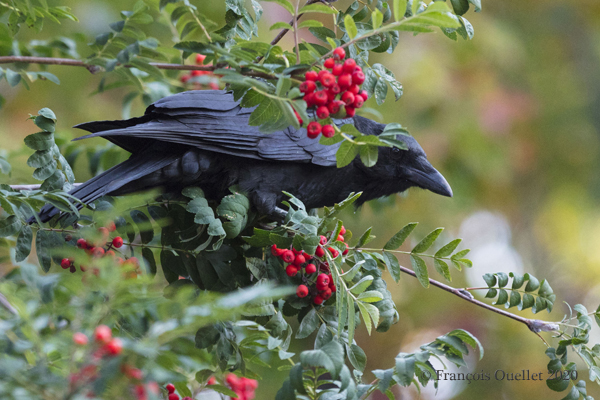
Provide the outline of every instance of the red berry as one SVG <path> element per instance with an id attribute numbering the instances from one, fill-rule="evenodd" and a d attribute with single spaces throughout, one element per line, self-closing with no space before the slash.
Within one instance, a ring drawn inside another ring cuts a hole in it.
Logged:
<path id="1" fill-rule="evenodd" d="M 295 276 L 298 272 L 298 268 L 296 266 L 289 264 L 286 268 L 286 274 L 291 277 Z"/>
<path id="2" fill-rule="evenodd" d="M 196 57 L 196 64 L 203 64 L 206 57 L 205 55 L 201 54 L 197 54 Z"/>
<path id="3" fill-rule="evenodd" d="M 327 106 L 320 106 L 319 108 L 318 106 L 316 113 L 318 118 L 321 119 L 325 119 L 329 117 L 329 111 Z"/>
<path id="4" fill-rule="evenodd" d="M 79 239 L 78 239 L 76 244 L 78 248 L 82 249 L 86 249 L 87 247 L 87 241 L 85 239 L 81 238 Z"/>
<path id="5" fill-rule="evenodd" d="M 323 245 L 327 243 L 327 238 L 325 236 L 321 235 L 319 237 L 319 244 Z"/>
<path id="6" fill-rule="evenodd" d="M 339 60 L 344 59 L 346 55 L 346 53 L 344 49 L 340 47 L 334 49 L 333 52 L 335 58 Z"/>
<path id="7" fill-rule="evenodd" d="M 316 267 L 313 263 L 309 264 L 305 267 L 305 272 L 308 274 L 312 274 L 316 272 Z"/>
<path id="8" fill-rule="evenodd" d="M 148 399 L 144 385 L 140 384 L 136 384 L 134 388 L 134 392 L 136 399 L 137 400 L 146 400 Z"/>
<path id="9" fill-rule="evenodd" d="M 125 371 L 125 373 L 129 378 L 137 380 L 141 380 L 143 378 L 143 374 L 141 370 L 140 369 L 127 367 Z"/>
<path id="10" fill-rule="evenodd" d="M 292 251 L 288 250 L 286 250 L 282 253 L 281 257 L 284 262 L 289 263 L 293 263 L 295 256 Z"/>
<path id="11" fill-rule="evenodd" d="M 104 248 L 100 247 L 96 247 L 95 249 L 94 247 L 93 254 L 92 252 L 93 257 L 99 258 L 103 256 L 105 253 L 105 252 Z"/>
<path id="12" fill-rule="evenodd" d="M 332 90 L 328 89 L 326 91 L 328 98 L 328 100 L 327 105 L 335 100 L 336 95 Z"/>
<path id="13" fill-rule="evenodd" d="M 346 117 L 354 117 L 355 113 L 355 108 L 348 106 L 346 108 Z"/>
<path id="14" fill-rule="evenodd" d="M 310 93 L 316 90 L 316 85 L 314 81 L 305 81 L 300 84 L 299 88 L 302 93 Z"/>
<path id="15" fill-rule="evenodd" d="M 226 378 L 226 383 L 232 388 L 237 387 L 239 386 L 240 380 L 236 375 L 232 374 L 228 374 Z"/>
<path id="16" fill-rule="evenodd" d="M 99 325 L 95 330 L 94 334 L 94 338 L 96 342 L 103 343 L 109 343 L 112 338 L 112 332 L 110 328 L 108 326 L 104 325 Z"/>
<path id="17" fill-rule="evenodd" d="M 317 137 L 321 132 L 322 129 L 321 124 L 315 121 L 313 121 L 308 124 L 307 130 L 307 134 L 309 138 L 313 139 Z"/>
<path id="18" fill-rule="evenodd" d="M 333 74 L 329 73 L 326 73 L 321 76 L 320 75 L 320 80 L 321 84 L 325 87 L 329 87 L 333 86 L 336 82 L 335 76 Z"/>
<path id="19" fill-rule="evenodd" d="M 361 71 L 357 71 L 355 70 L 352 75 L 352 80 L 354 84 L 361 85 L 365 80 L 365 74 Z"/>
<path id="20" fill-rule="evenodd" d="M 300 126 L 304 125 L 303 124 L 303 120 L 302 119 L 296 110 L 294 110 L 294 113 L 297 119 Z"/>
<path id="21" fill-rule="evenodd" d="M 318 295 L 313 298 L 313 303 L 317 305 L 321 305 L 324 301 L 324 299 L 319 295 Z"/>
<path id="22" fill-rule="evenodd" d="M 368 99 L 368 94 L 366 90 L 361 90 L 359 93 L 359 94 L 363 99 L 366 102 Z"/>
<path id="23" fill-rule="evenodd" d="M 122 247 L 123 243 L 123 239 L 119 236 L 118 236 L 113 239 L 112 244 L 113 247 L 118 248 Z"/>
<path id="24" fill-rule="evenodd" d="M 325 254 L 324 249 L 320 246 L 318 246 L 315 252 L 315 256 L 319 257 L 323 257 Z"/>
<path id="25" fill-rule="evenodd" d="M 356 94 L 354 102 L 352 106 L 355 108 L 360 108 L 363 106 L 364 102 L 363 96 L 357 95 Z"/>
<path id="26" fill-rule="evenodd" d="M 277 244 L 273 244 L 271 247 L 271 252 L 273 256 L 279 256 L 280 254 L 279 255 L 279 250 L 276 245 Z"/>
<path id="27" fill-rule="evenodd" d="M 180 400 L 179 394 L 178 396 L 176 393 L 170 393 L 168 396 L 168 400 Z"/>
<path id="28" fill-rule="evenodd" d="M 303 285 L 299 285 L 297 288 L 297 289 L 296 293 L 298 297 L 303 298 L 307 296 L 309 292 L 309 290 L 307 286 Z"/>
<path id="29" fill-rule="evenodd" d="M 316 81 L 318 78 L 318 73 L 314 71 L 307 71 L 305 74 L 305 80 L 308 81 Z"/>
<path id="30" fill-rule="evenodd" d="M 349 74 L 343 73 L 345 74 L 340 75 L 338 79 L 338 84 L 342 90 L 347 89 L 352 85 L 352 76 Z"/>
<path id="31" fill-rule="evenodd" d="M 180 81 L 183 83 L 185 83 L 192 77 L 188 74 L 187 74 L 180 76 Z"/>
<path id="32" fill-rule="evenodd" d="M 329 247 L 328 249 L 332 255 L 333 258 L 335 258 L 339 255 L 339 251 L 336 249 L 332 247 Z"/>
<path id="33" fill-rule="evenodd" d="M 317 285 L 328 286 L 330 281 L 329 275 L 322 273 L 318 275 L 317 280 Z"/>
<path id="34" fill-rule="evenodd" d="M 344 239 L 343 235 L 340 234 L 339 236 L 338 234 L 337 241 L 339 241 L 343 242 L 344 240 Z"/>
<path id="35" fill-rule="evenodd" d="M 335 95 L 339 94 L 341 92 L 341 88 L 340 87 L 337 83 L 335 84 L 329 88 L 328 92 L 329 92 Z"/>
<path id="36" fill-rule="evenodd" d="M 336 64 L 332 69 L 332 73 L 334 76 L 338 76 L 342 75 L 343 71 L 343 65 L 341 64 Z"/>
<path id="37" fill-rule="evenodd" d="M 78 345 L 86 345 L 88 342 L 88 337 L 84 334 L 80 332 L 77 332 L 73 334 L 73 342 Z"/>
<path id="38" fill-rule="evenodd" d="M 166 388 L 169 394 L 170 394 L 175 392 L 175 386 L 172 384 L 170 383 L 166 385 Z"/>
<path id="39" fill-rule="evenodd" d="M 191 76 L 200 76 L 204 75 L 206 71 L 197 70 L 193 70 L 192 72 L 191 70 Z"/>
<path id="40" fill-rule="evenodd" d="M 333 137 L 335 134 L 335 130 L 332 125 L 324 125 L 322 129 L 322 133 L 324 137 L 329 138 Z"/>
<path id="41" fill-rule="evenodd" d="M 348 89 L 349 93 L 350 92 L 354 94 L 354 95 L 358 95 L 360 91 L 360 87 L 358 85 L 354 84 Z M 354 79 L 353 82 L 354 83 Z"/>
<path id="42" fill-rule="evenodd" d="M 116 226 L 114 222 L 112 221 L 111 221 L 106 224 L 106 228 L 107 228 L 109 232 L 112 232 L 116 230 Z"/>
<path id="43" fill-rule="evenodd" d="M 339 234 L 344 235 L 346 234 L 346 229 L 343 225 L 340 230 Z"/>
<path id="44" fill-rule="evenodd" d="M 319 295 L 325 300 L 327 300 L 331 297 L 332 293 L 332 291 L 328 286 L 326 289 L 322 291 Z"/>
<path id="45" fill-rule="evenodd" d="M 354 102 L 355 98 L 354 94 L 350 92 L 346 92 L 341 96 L 341 100 L 348 106 L 351 106 Z"/>
<path id="46" fill-rule="evenodd" d="M 345 73 L 352 74 L 354 71 L 357 65 L 356 66 L 356 61 L 353 59 L 350 58 L 345 60 L 343 66 L 343 70 Z"/>
<path id="47" fill-rule="evenodd" d="M 330 282 L 329 288 L 334 294 L 337 290 L 337 289 L 336 285 L 332 282 Z"/>
<path id="48" fill-rule="evenodd" d="M 339 100 L 336 100 L 336 101 L 329 103 L 328 107 L 330 114 L 336 114 L 340 111 L 341 107 L 345 105 L 345 103 Z"/>
<path id="49" fill-rule="evenodd" d="M 328 97 L 326 91 L 322 90 L 314 92 L 314 103 L 319 106 L 321 106 L 326 105 L 328 101 Z"/>
<path id="50" fill-rule="evenodd" d="M 295 260 L 294 260 L 293 264 L 298 267 L 306 262 L 306 261 L 305 257 L 301 254 L 299 254 L 295 256 Z"/>
<path id="51" fill-rule="evenodd" d="M 61 260 L 61 267 L 64 269 L 66 269 L 70 267 L 71 265 L 71 263 L 69 259 L 67 258 L 65 258 Z"/>
<path id="52" fill-rule="evenodd" d="M 332 69 L 333 68 L 335 64 L 335 60 L 333 58 L 329 58 L 324 61 L 324 67 L 330 69 Z"/>
<path id="53" fill-rule="evenodd" d="M 346 247 L 346 248 L 342 253 L 342 255 L 346 256 L 344 255 L 348 254 L 349 250 L 349 247 L 347 243 L 344 243 Z"/>
<path id="54" fill-rule="evenodd" d="M 307 93 L 303 98 L 303 100 L 307 103 L 307 107 L 309 107 L 313 106 L 315 102 L 314 99 L 314 93 Z"/>

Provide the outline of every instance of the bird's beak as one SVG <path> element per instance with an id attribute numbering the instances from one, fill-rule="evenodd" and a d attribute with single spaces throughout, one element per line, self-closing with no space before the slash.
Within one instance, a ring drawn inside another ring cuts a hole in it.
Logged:
<path id="1" fill-rule="evenodd" d="M 449 197 L 453 196 L 452 189 L 442 174 L 437 171 L 429 162 L 425 157 L 418 157 L 416 167 L 408 167 L 408 179 L 417 186 L 431 191 L 437 194 Z"/>

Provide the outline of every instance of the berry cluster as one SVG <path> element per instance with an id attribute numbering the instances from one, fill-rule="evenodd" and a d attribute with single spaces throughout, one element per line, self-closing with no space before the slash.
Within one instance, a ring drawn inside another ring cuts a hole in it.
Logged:
<path id="1" fill-rule="evenodd" d="M 298 286 L 296 291 L 297 297 L 304 298 L 310 295 L 314 304 L 319 305 L 330 298 L 336 291 L 336 286 L 331 275 L 328 262 L 321 260 L 325 255 L 325 247 L 329 240 L 324 236 L 320 236 L 320 243 L 315 252 L 315 258 L 303 251 L 299 251 L 293 248 L 289 249 L 280 249 L 274 243 L 271 247 L 271 253 L 275 256 L 280 258 L 287 264 L 286 269 L 286 274 L 291 277 L 295 276 L 300 272 L 303 283 Z M 342 226 L 340 233 L 335 240 L 345 244 L 346 248 L 341 255 L 348 254 L 348 245 L 344 240 L 344 236 L 346 229 Z M 327 249 L 334 259 L 339 256 L 339 252 L 336 248 L 329 246 Z"/>
<path id="2" fill-rule="evenodd" d="M 187 84 L 190 79 L 194 77 L 205 76 L 210 77 L 214 77 L 214 74 L 210 71 L 206 71 L 194 70 L 189 73 L 181 76 L 180 80 L 183 84 Z M 197 54 L 195 60 L 197 65 L 203 65 L 206 56 L 201 54 Z M 198 90 L 203 89 L 207 86 L 202 83 L 196 81 L 192 81 L 193 88 Z M 211 81 L 207 83 L 209 89 L 215 90 L 219 90 L 219 84 L 215 81 Z"/>
<path id="3" fill-rule="evenodd" d="M 338 47 L 333 51 L 334 57 L 324 61 L 324 69 L 318 72 L 312 70 L 305 73 L 305 79 L 300 85 L 300 91 L 305 94 L 303 98 L 306 102 L 308 107 L 316 107 L 315 114 L 319 120 L 324 120 L 332 116 L 341 116 L 345 113 L 345 117 L 354 117 L 356 108 L 361 108 L 368 97 L 366 90 L 361 90 L 360 86 L 366 79 L 361 67 L 357 65 L 355 60 L 351 58 L 345 59 L 346 53 L 343 48 Z M 323 125 L 316 120 L 309 123 L 307 127 L 307 134 L 309 138 L 316 138 L 320 133 L 329 138 L 334 136 L 335 130 L 333 126 L 328 124 Z M 304 122 L 297 116 L 301 126 Z"/>
<path id="4" fill-rule="evenodd" d="M 139 271 L 139 260 L 135 257 L 124 259 L 116 254 L 112 249 L 120 249 L 123 245 L 123 239 L 119 235 L 110 240 L 110 233 L 116 230 L 115 223 L 111 221 L 104 227 L 98 228 L 99 238 L 93 239 L 79 238 L 76 242 L 76 247 L 84 251 L 90 258 L 90 264 L 93 266 L 92 270 L 96 275 L 99 271 L 94 266 L 94 260 L 105 257 L 109 257 L 113 259 L 121 266 L 130 266 L 133 273 L 127 275 L 136 276 Z M 68 269 L 72 273 L 77 272 L 73 257 L 61 259 L 61 268 Z M 65 235 L 65 241 L 69 242 L 73 239 L 72 234 Z M 83 264 L 79 266 L 82 272 L 87 271 L 87 266 Z"/>
<path id="5" fill-rule="evenodd" d="M 231 390 L 235 392 L 239 400 L 250 400 L 254 399 L 255 395 L 255 390 L 257 389 L 258 385 L 257 381 L 255 380 L 243 377 L 238 377 L 233 374 L 228 374 L 225 380 Z"/>
<path id="6" fill-rule="evenodd" d="M 170 400 L 179 400 L 180 396 L 179 395 L 175 393 L 176 388 L 173 384 L 169 383 L 165 387 L 168 393 L 167 399 Z M 182 399 L 183 400 L 192 400 L 192 398 L 188 396 L 187 396 Z"/>

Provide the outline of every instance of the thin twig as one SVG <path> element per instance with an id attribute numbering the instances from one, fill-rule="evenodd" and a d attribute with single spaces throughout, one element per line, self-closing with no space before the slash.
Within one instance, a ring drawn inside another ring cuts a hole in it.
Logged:
<path id="1" fill-rule="evenodd" d="M 296 64 L 297 66 L 300 62 L 299 46 L 298 33 L 298 12 L 300 0 L 297 0 L 296 3 L 295 12 L 293 22 L 294 34 L 294 38 L 296 57 Z"/>
<path id="2" fill-rule="evenodd" d="M 273 46 L 277 44 L 287 33 L 290 29 L 282 29 L 278 34 L 271 42 L 270 44 Z M 289 23 L 289 25 L 295 25 L 296 23 L 304 14 L 298 14 L 296 18 L 292 19 Z M 310 5 L 322 1 L 320 0 L 308 0 L 306 4 L 304 5 Z"/>
<path id="3" fill-rule="evenodd" d="M 39 190 L 41 186 L 41 184 L 34 184 L 30 185 L 10 185 L 11 189 L 19 191 L 22 190 Z M 73 183 L 72 185 L 73 187 L 77 187 L 81 185 L 83 183 Z"/>

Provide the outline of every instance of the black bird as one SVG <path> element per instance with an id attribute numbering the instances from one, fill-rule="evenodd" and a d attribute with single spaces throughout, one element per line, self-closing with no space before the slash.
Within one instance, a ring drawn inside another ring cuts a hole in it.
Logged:
<path id="1" fill-rule="evenodd" d="M 358 200 L 359 205 L 368 200 L 404 191 L 411 187 L 419 187 L 446 196 L 452 197 L 452 191 L 446 180 L 428 161 L 422 147 L 411 137 L 398 134 L 397 139 L 407 144 L 408 150 L 380 146 L 378 162 L 371 168 L 364 166 L 358 157 L 346 167 L 337 168 L 335 154 L 340 144 L 328 146 L 319 144 L 319 139 L 308 139 L 305 129 L 288 128 L 271 134 L 262 134 L 257 127 L 248 125 L 249 117 L 253 109 L 242 108 L 227 91 L 201 91 L 189 91 L 166 97 L 149 106 L 143 116 L 126 120 L 89 122 L 75 126 L 92 133 L 74 140 L 100 136 L 132 153 L 130 158 L 84 183 L 72 191 L 72 195 L 87 203 L 106 195 L 120 195 L 157 187 L 167 191 L 178 191 L 187 186 L 200 186 L 209 199 L 219 199 L 226 195 L 230 186 L 237 184 L 248 196 L 258 212 L 265 215 L 280 216 L 279 204 L 286 198 L 282 191 L 290 192 L 303 201 L 308 208 L 318 208 L 331 205 L 344 199 L 352 192 L 364 192 Z M 386 126 L 362 117 L 357 116 L 336 123 L 352 123 L 363 134 L 379 135 Z M 45 222 L 59 212 L 55 207 L 47 206 L 40 212 L 40 218 Z"/>

